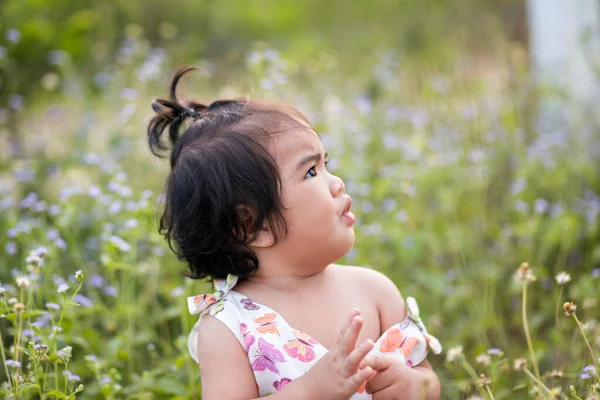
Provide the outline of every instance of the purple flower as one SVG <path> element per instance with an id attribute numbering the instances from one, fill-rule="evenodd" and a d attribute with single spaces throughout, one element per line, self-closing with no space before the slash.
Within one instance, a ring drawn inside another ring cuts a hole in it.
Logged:
<path id="1" fill-rule="evenodd" d="M 93 304 L 92 300 L 81 294 L 76 294 L 73 299 L 73 300 L 81 305 L 81 306 L 86 307 L 91 307 Z"/>
<path id="2" fill-rule="evenodd" d="M 89 280 L 91 285 L 98 288 L 103 286 L 104 284 L 104 278 L 101 276 L 97 274 L 93 274 L 95 275 L 90 276 Z"/>
<path id="3" fill-rule="evenodd" d="M 592 272 L 592 278 L 596 278 L 600 277 L 600 268 L 595 268 Z"/>
<path id="4" fill-rule="evenodd" d="M 57 304 L 52 302 L 49 302 L 45 303 L 45 305 L 48 309 L 56 310 L 59 310 L 60 308 L 61 307 Z"/>
<path id="5" fill-rule="evenodd" d="M 81 381 L 81 378 L 77 375 L 73 374 L 68 370 L 64 370 L 63 373 L 64 376 L 66 376 L 68 381 L 77 382 Z"/>
<path id="6" fill-rule="evenodd" d="M 502 350 L 501 350 L 498 348 L 491 348 L 487 350 L 487 353 L 490 354 L 495 355 L 499 355 L 503 354 Z"/>
<path id="7" fill-rule="evenodd" d="M 114 297 L 116 297 L 118 292 L 117 290 L 118 289 L 113 286 L 107 286 L 104 288 L 104 292 L 108 295 Z"/>

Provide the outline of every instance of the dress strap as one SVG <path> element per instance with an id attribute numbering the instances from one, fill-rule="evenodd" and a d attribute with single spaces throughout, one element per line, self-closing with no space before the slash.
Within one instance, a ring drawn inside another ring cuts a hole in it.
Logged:
<path id="1" fill-rule="evenodd" d="M 409 318 L 417 325 L 423 334 L 427 342 L 428 346 L 433 352 L 435 354 L 439 354 L 442 352 L 442 348 L 441 344 L 438 339 L 428 333 L 424 324 L 420 317 L 420 313 L 418 305 L 415 298 L 411 297 L 406 297 L 406 304 Z"/>
<path id="2" fill-rule="evenodd" d="M 198 314 L 204 311 L 211 305 L 215 303 L 227 295 L 231 289 L 235 286 L 238 280 L 237 276 L 229 274 L 226 279 L 215 279 L 214 284 L 216 292 L 209 294 L 203 294 L 187 297 L 188 310 L 192 314 Z"/>

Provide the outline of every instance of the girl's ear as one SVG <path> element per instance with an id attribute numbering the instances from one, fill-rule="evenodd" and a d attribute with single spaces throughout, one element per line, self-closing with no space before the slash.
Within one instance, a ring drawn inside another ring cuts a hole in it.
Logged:
<path id="1" fill-rule="evenodd" d="M 242 205 L 237 206 L 238 213 L 249 236 L 255 235 L 254 240 L 247 244 L 251 247 L 267 248 L 274 245 L 275 239 L 273 234 L 266 223 L 259 227 L 258 232 L 254 232 L 253 227 L 254 229 L 255 214 L 248 206 Z"/>
<path id="2" fill-rule="evenodd" d="M 265 248 L 271 247 L 275 244 L 274 236 L 269 228 L 265 225 L 260 228 L 255 239 L 248 245 L 252 247 Z"/>

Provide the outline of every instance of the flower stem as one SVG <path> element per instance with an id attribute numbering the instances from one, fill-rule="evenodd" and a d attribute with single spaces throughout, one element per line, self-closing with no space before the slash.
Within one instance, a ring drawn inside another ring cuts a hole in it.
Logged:
<path id="1" fill-rule="evenodd" d="M 552 391 L 551 393 L 550 389 L 546 386 L 538 379 L 526 368 L 524 368 L 524 372 L 539 386 L 546 392 L 547 392 L 551 399 L 553 398 Z"/>
<path id="2" fill-rule="evenodd" d="M 23 312 L 22 310 L 18 312 L 19 320 L 17 334 L 17 339 L 15 349 L 15 355 L 14 359 L 19 362 L 20 362 L 20 356 L 19 352 L 21 336 L 22 328 L 23 316 Z M 20 300 L 21 304 L 25 304 L 23 303 L 24 297 L 24 287 L 21 287 L 21 291 Z"/>
<path id="3" fill-rule="evenodd" d="M 483 390 L 479 387 L 478 382 L 478 378 L 476 373 L 470 364 L 465 360 L 464 356 L 462 356 L 461 359 L 461 364 L 462 366 L 467 372 L 470 376 L 473 381 L 473 382 L 480 393 L 483 394 Z"/>
<path id="4" fill-rule="evenodd" d="M 526 338 L 530 355 L 534 369 L 537 380 L 540 381 L 540 376 L 536 358 L 534 353 L 530 335 L 528 325 L 526 313 L 527 299 L 527 282 L 524 280 L 522 284 L 522 289 L 523 293 L 522 300 L 522 313 L 523 325 Z"/>
<path id="5" fill-rule="evenodd" d="M 572 315 L 577 324 L 579 328 L 591 355 L 592 359 L 592 363 L 596 372 L 596 382 L 597 384 L 600 380 L 600 372 L 598 366 L 598 362 L 594 354 L 593 349 L 590 344 L 586 336 L 582 325 L 574 312 Z"/>
<path id="6" fill-rule="evenodd" d="M 489 395 L 491 400 L 495 400 L 494 396 L 493 395 L 489 386 L 490 385 L 485 385 L 486 390 L 488 394 Z"/>
<path id="7" fill-rule="evenodd" d="M 6 363 L 6 357 L 4 349 L 4 345 L 1 332 L 0 333 L 0 354 L 1 354 L 4 367 L 6 375 L 6 377 L 9 387 L 11 387 L 11 381 L 9 372 L 8 367 Z"/>

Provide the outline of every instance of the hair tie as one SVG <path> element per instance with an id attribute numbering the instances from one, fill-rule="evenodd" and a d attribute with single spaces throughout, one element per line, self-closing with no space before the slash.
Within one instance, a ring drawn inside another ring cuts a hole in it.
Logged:
<path id="1" fill-rule="evenodd" d="M 184 115 L 185 115 L 189 116 L 193 118 L 197 118 L 201 115 L 196 111 L 197 110 L 193 108 L 189 108 L 184 110 Z"/>

